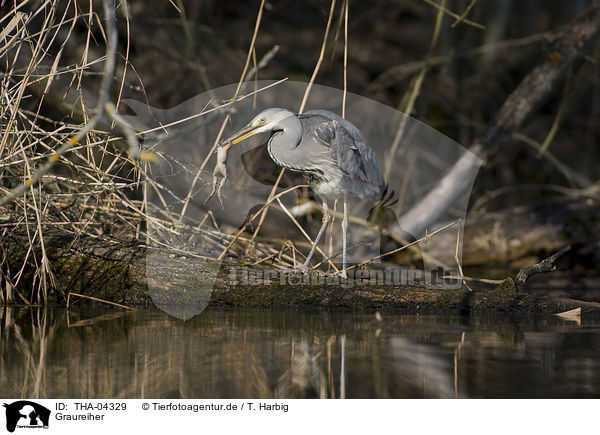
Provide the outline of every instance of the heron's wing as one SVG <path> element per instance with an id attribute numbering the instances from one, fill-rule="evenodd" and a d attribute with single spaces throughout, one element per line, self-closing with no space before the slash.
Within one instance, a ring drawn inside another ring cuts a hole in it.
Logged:
<path id="1" fill-rule="evenodd" d="M 366 142 L 359 130 L 352 124 L 340 118 L 329 120 L 318 125 L 314 133 L 317 140 L 330 149 L 331 157 L 336 161 L 337 165 L 343 173 L 353 181 L 359 181 L 373 185 L 377 189 L 381 189 L 385 184 L 375 153 L 372 149 Z"/>

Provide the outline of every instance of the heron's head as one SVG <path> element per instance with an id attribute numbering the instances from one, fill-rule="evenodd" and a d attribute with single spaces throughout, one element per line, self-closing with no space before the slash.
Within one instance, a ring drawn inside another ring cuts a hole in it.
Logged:
<path id="1" fill-rule="evenodd" d="M 278 108 L 269 108 L 261 112 L 252 119 L 252 121 L 232 136 L 223 142 L 224 145 L 229 144 L 233 145 L 238 143 L 249 137 L 259 133 L 281 129 L 283 128 L 282 122 L 288 118 L 297 116 L 294 113 L 286 109 Z"/>

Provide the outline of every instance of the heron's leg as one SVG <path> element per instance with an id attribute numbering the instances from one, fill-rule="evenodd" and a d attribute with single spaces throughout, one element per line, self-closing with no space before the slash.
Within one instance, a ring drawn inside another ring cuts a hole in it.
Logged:
<path id="1" fill-rule="evenodd" d="M 346 266 L 347 264 L 347 234 L 348 222 L 347 203 L 346 198 L 344 198 L 343 207 L 343 219 L 342 223 L 343 247 L 343 251 L 342 256 L 343 260 L 341 275 L 343 278 L 347 278 Z"/>
<path id="2" fill-rule="evenodd" d="M 313 245 L 307 257 L 303 266 L 303 269 L 307 269 L 309 265 L 311 259 L 315 251 L 319 241 L 329 221 L 329 215 L 327 202 L 323 200 L 323 212 L 322 225 L 313 243 Z"/>

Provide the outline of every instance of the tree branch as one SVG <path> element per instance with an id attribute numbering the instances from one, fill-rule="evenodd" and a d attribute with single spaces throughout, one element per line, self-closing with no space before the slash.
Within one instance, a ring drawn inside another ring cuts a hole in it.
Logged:
<path id="1" fill-rule="evenodd" d="M 394 239 L 400 241 L 410 234 L 418 237 L 427 227 L 433 223 L 470 187 L 469 178 L 465 176 L 478 168 L 483 159 L 483 164 L 499 150 L 501 139 L 519 128 L 530 115 L 551 95 L 571 65 L 583 57 L 583 48 L 595 38 L 600 31 L 600 0 L 593 0 L 591 6 L 574 19 L 570 26 L 556 42 L 552 53 L 544 62 L 533 69 L 506 100 L 495 119 L 482 134 L 473 143 L 469 149 L 470 153 L 465 153 L 431 191 L 400 218 L 388 231 Z"/>
<path id="2" fill-rule="evenodd" d="M 556 270 L 556 266 L 555 262 L 565 253 L 571 249 L 571 246 L 568 245 L 562 249 L 551 256 L 540 262 L 536 264 L 520 269 L 515 279 L 517 288 L 519 290 L 524 290 L 526 281 L 532 276 L 537 274 L 555 271 Z"/>

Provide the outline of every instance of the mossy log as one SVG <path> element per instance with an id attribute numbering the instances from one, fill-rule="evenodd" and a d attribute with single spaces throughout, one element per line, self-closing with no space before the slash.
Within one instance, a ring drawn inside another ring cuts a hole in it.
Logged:
<path id="1" fill-rule="evenodd" d="M 48 252 L 56 281 L 55 289 L 49 294 L 49 301 L 64 305 L 69 291 L 131 306 L 151 304 L 155 295 L 160 294 L 161 304 L 187 303 L 181 298 L 182 292 L 192 301 L 217 305 L 252 307 L 315 307 L 327 309 L 343 308 L 350 309 L 413 312 L 474 314 L 479 313 L 508 313 L 523 312 L 553 314 L 581 307 L 582 316 L 600 318 L 600 303 L 589 302 L 517 290 L 513 280 L 509 277 L 503 284 L 482 289 L 470 290 L 466 288 L 448 289 L 435 289 L 420 285 L 365 285 L 343 282 L 304 285 L 301 278 L 296 280 L 297 285 L 281 285 L 278 280 L 255 285 L 241 284 L 232 280 L 227 263 L 211 263 L 202 259 L 154 250 L 150 257 L 147 249 L 134 242 L 108 245 L 95 239 L 84 238 L 79 241 L 76 249 L 60 245 L 60 240 L 47 240 L 49 246 L 55 246 Z M 14 254 L 7 256 L 15 268 L 22 259 L 15 250 L 19 247 L 13 242 L 3 247 Z M 33 283 L 33 271 L 23 276 L 21 286 Z M 149 291 L 147 270 L 150 270 L 153 292 Z M 71 299 L 69 303 L 80 303 L 81 299 Z"/>

